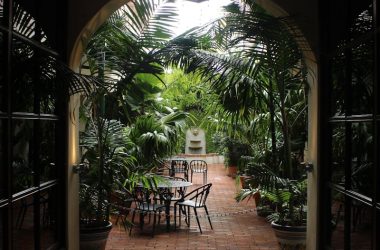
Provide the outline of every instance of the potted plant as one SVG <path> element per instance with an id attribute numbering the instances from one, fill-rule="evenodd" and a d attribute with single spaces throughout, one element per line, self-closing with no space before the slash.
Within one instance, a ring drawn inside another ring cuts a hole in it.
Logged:
<path id="1" fill-rule="evenodd" d="M 227 175 L 234 178 L 237 174 L 237 167 L 239 159 L 239 155 L 236 148 L 234 147 L 230 147 L 232 148 L 227 148 L 227 152 L 226 153 L 225 158 L 227 169 Z"/>
<path id="2" fill-rule="evenodd" d="M 130 143 L 125 135 L 125 127 L 119 122 L 115 120 L 109 120 L 98 117 L 96 119 L 92 119 L 88 122 L 86 130 L 81 135 L 82 161 L 82 166 L 79 173 L 80 175 L 80 240 L 81 249 L 104 249 L 108 235 L 112 227 L 112 223 L 109 220 L 111 209 L 111 195 L 114 190 L 119 189 L 118 184 L 122 182 L 133 163 L 133 158 L 127 152 Z"/>
<path id="3" fill-rule="evenodd" d="M 242 156 L 241 156 L 239 161 L 238 164 L 238 177 L 236 180 L 236 181 L 242 189 L 246 189 L 250 186 L 255 187 L 253 188 L 257 187 L 257 184 L 253 176 L 250 171 L 250 163 L 254 158 L 251 156 L 244 155 Z"/>
<path id="4" fill-rule="evenodd" d="M 223 142 L 225 149 L 224 156 L 225 160 L 225 164 L 227 168 L 228 176 L 235 178 L 237 174 L 238 166 L 239 161 L 242 155 L 246 155 L 248 150 L 248 145 L 245 144 L 236 139 L 233 139 L 229 137 L 225 137 Z"/>
<path id="5" fill-rule="evenodd" d="M 260 185 L 256 188 L 242 189 L 235 198 L 239 201 L 256 196 L 258 192 L 261 196 L 270 202 L 274 212 L 267 216 L 278 239 L 281 249 L 305 249 L 306 243 L 306 214 L 305 210 L 307 197 L 306 191 L 306 179 L 304 176 L 296 180 L 291 180 L 287 178 L 283 178 L 274 173 L 271 169 L 264 165 L 252 164 L 252 171 L 255 172 L 255 178 Z"/>

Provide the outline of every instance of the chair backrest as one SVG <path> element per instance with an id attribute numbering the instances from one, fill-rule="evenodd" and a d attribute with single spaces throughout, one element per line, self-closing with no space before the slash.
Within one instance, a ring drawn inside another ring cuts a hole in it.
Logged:
<path id="1" fill-rule="evenodd" d="M 127 191 L 115 190 L 117 191 L 112 192 L 111 195 L 110 202 L 113 208 L 120 211 L 122 210 L 126 210 L 130 208 L 132 203 L 134 200 L 131 193 Z"/>
<path id="2" fill-rule="evenodd" d="M 156 166 L 155 173 L 157 175 L 161 175 L 163 176 L 169 172 L 170 172 L 171 161 L 167 160 L 163 160 L 161 164 L 157 167 Z"/>
<path id="3" fill-rule="evenodd" d="M 171 165 L 171 169 L 170 176 L 175 176 L 176 173 L 184 173 L 185 178 L 187 179 L 188 171 L 188 164 L 186 160 L 172 160 Z"/>
<path id="4" fill-rule="evenodd" d="M 140 209 L 143 209 L 145 206 L 145 204 L 149 204 L 152 203 L 152 194 L 151 190 L 148 189 L 143 187 L 135 187 L 134 191 L 133 192 L 133 197 L 136 203 L 136 207 Z"/>
<path id="5" fill-rule="evenodd" d="M 169 189 L 165 188 L 160 188 L 154 189 L 142 187 L 137 187 L 134 189 L 133 196 L 136 203 L 136 208 L 143 210 L 149 208 L 149 204 L 157 204 L 157 201 L 160 201 L 160 204 L 162 204 L 164 200 L 170 200 L 173 195 Z"/>
<path id="6" fill-rule="evenodd" d="M 175 176 L 173 177 L 169 177 L 173 180 L 180 181 L 182 181 L 186 182 L 187 180 L 184 178 Z"/>
<path id="7" fill-rule="evenodd" d="M 180 193 L 181 190 L 183 193 L 184 194 L 186 194 L 187 187 L 182 187 L 182 191 L 179 187 L 177 188 L 172 188 L 171 191 L 173 194 L 173 198 L 182 198 L 181 194 Z M 182 181 L 186 182 L 187 181 L 186 179 L 181 177 L 173 176 L 174 177 L 170 177 L 170 179 L 178 181 Z"/>
<path id="8" fill-rule="evenodd" d="M 207 163 L 203 160 L 192 160 L 190 163 L 190 167 L 191 171 L 196 172 L 203 172 L 207 171 Z"/>
<path id="9" fill-rule="evenodd" d="M 192 200 L 200 207 L 205 205 L 212 183 L 208 183 L 194 190 L 186 195 L 185 196 L 185 200 Z"/>

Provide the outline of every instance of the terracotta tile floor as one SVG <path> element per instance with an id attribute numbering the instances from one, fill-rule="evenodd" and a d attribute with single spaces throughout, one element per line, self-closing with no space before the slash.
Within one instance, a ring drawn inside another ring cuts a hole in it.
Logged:
<path id="1" fill-rule="evenodd" d="M 167 232 L 163 218 L 161 224 L 157 225 L 154 238 L 150 236 L 151 229 L 150 224 L 145 224 L 142 232 L 137 226 L 133 229 L 130 237 L 121 225 L 114 225 L 108 240 L 106 248 L 110 250 L 123 249 L 208 249 L 278 249 L 277 243 L 273 232 L 268 222 L 263 218 L 256 215 L 254 201 L 238 203 L 233 199 L 237 190 L 234 179 L 226 175 L 226 171 L 223 165 L 219 164 L 209 165 L 208 182 L 213 183 L 207 203 L 212 223 L 214 230 L 211 229 L 206 217 L 204 217 L 203 209 L 199 209 L 200 219 L 203 234 L 200 234 L 195 218 L 191 218 L 191 225 L 189 229 L 183 220 L 180 228 L 174 231 Z M 193 185 L 191 188 L 198 187 L 202 184 L 202 174 L 194 174 Z M 138 215 L 134 221 L 138 223 Z"/>

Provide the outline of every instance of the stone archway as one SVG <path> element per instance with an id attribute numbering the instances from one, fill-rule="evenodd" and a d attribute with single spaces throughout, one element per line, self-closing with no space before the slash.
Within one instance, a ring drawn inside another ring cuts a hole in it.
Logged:
<path id="1" fill-rule="evenodd" d="M 96 30 L 112 13 L 131 0 L 113 0 L 109 1 L 103 0 L 98 0 L 103 4 L 101 8 L 96 11 L 92 10 L 94 14 L 87 21 L 74 38 L 69 39 L 69 66 L 78 72 L 83 51 L 87 43 L 91 36 Z M 306 38 L 303 42 L 303 46 L 308 46 L 309 48 L 304 54 L 309 71 L 308 82 L 309 82 L 308 109 L 308 145 L 307 160 L 316 166 L 318 154 L 317 149 L 318 113 L 317 68 L 316 58 L 314 52 L 310 49 L 309 43 Z M 78 196 L 79 186 L 79 180 L 77 175 L 73 173 L 72 168 L 69 168 L 67 175 L 67 189 L 68 197 L 67 220 L 68 249 L 79 249 L 79 215 L 78 206 L 79 200 Z M 315 249 L 317 236 L 317 199 L 318 195 L 317 180 L 318 168 L 315 167 L 314 171 L 308 174 L 308 234 L 307 239 L 308 245 L 308 249 Z M 78 161 L 78 134 L 79 128 L 78 119 L 79 96 L 74 96 L 70 98 L 69 137 L 69 166 L 75 165 Z M 286 11 L 271 0 L 259 0 L 256 2 L 274 16 L 285 16 L 289 14 Z M 295 34 L 298 37 L 305 37 L 301 31 L 296 29 Z M 91 0 L 81 1 L 86 3 L 90 6 Z M 317 34 L 316 28 L 310 32 Z M 72 5 L 75 6 L 75 0 L 72 0 Z M 86 14 L 91 13 L 91 10 L 87 10 Z M 290 6 L 288 10 L 291 10 L 294 6 Z M 75 26 L 75 21 L 70 24 Z"/>
<path id="2" fill-rule="evenodd" d="M 79 28 L 75 27 L 76 23 L 68 23 L 73 27 L 68 27 L 76 33 L 79 33 L 74 37 L 69 38 L 69 63 L 70 67 L 74 69 L 78 69 L 84 49 L 87 43 L 93 34 L 105 21 L 108 17 L 122 6 L 134 0 L 112 0 L 108 1 L 102 0 L 103 4 L 101 8 L 97 10 L 91 10 L 91 8 L 86 12 L 89 13 L 94 12 L 93 16 L 84 21 L 84 26 Z M 90 6 L 92 1 L 85 0 L 88 2 L 88 6 Z"/>

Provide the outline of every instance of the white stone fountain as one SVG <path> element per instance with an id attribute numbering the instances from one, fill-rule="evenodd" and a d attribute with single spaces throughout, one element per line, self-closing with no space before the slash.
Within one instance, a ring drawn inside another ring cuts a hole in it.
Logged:
<path id="1" fill-rule="evenodd" d="M 185 154 L 206 154 L 206 147 L 205 134 L 204 130 L 203 130 L 199 128 L 192 128 L 186 131 L 186 139 Z"/>

